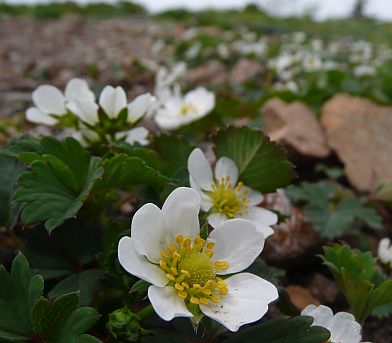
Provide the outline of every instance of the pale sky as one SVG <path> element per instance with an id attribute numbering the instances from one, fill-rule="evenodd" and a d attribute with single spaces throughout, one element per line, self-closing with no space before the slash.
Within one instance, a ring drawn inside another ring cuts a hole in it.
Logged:
<path id="1" fill-rule="evenodd" d="M 185 7 L 190 9 L 215 8 L 242 7 L 249 2 L 258 3 L 272 12 L 276 14 L 280 14 L 284 15 L 291 14 L 301 14 L 306 9 L 312 8 L 317 9 L 315 12 L 317 18 L 339 17 L 348 15 L 352 9 L 355 0 L 195 0 L 191 1 L 187 0 L 132 0 L 143 5 L 153 12 L 171 8 Z M 367 14 L 371 15 L 383 20 L 392 20 L 392 0 L 368 0 Z M 22 3 L 47 2 L 51 0 L 5 0 L 6 2 L 15 3 Z M 94 2 L 94 0 L 78 0 L 82 3 L 89 2 Z M 116 0 L 102 0 L 108 2 L 113 2 Z"/>

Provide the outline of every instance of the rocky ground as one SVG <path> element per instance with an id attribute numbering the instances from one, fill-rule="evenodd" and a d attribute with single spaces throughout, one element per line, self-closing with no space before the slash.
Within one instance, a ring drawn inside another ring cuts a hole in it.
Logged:
<path id="1" fill-rule="evenodd" d="M 149 50 L 157 36 L 174 36 L 182 29 L 173 25 L 156 23 L 145 17 L 136 16 L 132 17 L 111 19 L 84 19 L 74 16 L 53 20 L 38 20 L 27 17 L 9 17 L 0 19 L 0 114 L 7 115 L 25 108 L 25 102 L 29 101 L 32 89 L 46 81 L 62 88 L 70 78 L 78 75 L 87 78 L 92 85 L 102 85 L 132 79 L 134 72 L 134 61 L 138 59 L 152 59 L 156 62 L 165 57 L 165 51 L 161 51 L 158 57 Z"/>

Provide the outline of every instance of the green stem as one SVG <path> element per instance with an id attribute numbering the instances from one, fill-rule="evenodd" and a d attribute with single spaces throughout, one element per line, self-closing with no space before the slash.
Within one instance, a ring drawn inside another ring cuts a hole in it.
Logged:
<path id="1" fill-rule="evenodd" d="M 141 319 L 146 317 L 154 313 L 154 311 L 152 305 L 149 305 L 143 308 L 143 309 L 136 313 Z"/>

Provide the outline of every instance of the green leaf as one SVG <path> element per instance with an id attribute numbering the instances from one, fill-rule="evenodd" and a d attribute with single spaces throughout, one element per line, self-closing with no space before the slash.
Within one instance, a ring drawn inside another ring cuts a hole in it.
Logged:
<path id="1" fill-rule="evenodd" d="M 102 180 L 97 183 L 97 189 L 118 188 L 130 188 L 136 185 L 143 185 L 162 186 L 168 181 L 167 177 L 163 175 L 157 170 L 148 165 L 145 161 L 138 157 L 130 157 L 124 154 L 119 154 L 109 159 L 104 162 L 104 168 L 105 172 Z"/>
<path id="2" fill-rule="evenodd" d="M 56 299 L 51 303 L 46 299 L 42 297 L 35 304 L 32 310 L 32 323 L 34 332 L 41 337 L 49 341 L 55 341 L 59 334 L 64 322 L 77 307 L 79 299 L 78 293 L 71 293 L 62 296 Z"/>
<path id="3" fill-rule="evenodd" d="M 56 343 L 90 342 L 101 342 L 97 339 L 93 340 L 91 336 L 83 334 L 92 327 L 98 320 L 100 316 L 98 312 L 94 309 L 90 307 L 82 307 L 73 311 L 69 318 L 65 321 L 56 341 Z"/>
<path id="4" fill-rule="evenodd" d="M 65 221 L 65 220 L 75 216 L 87 198 L 94 184 L 103 174 L 103 170 L 100 166 L 100 159 L 90 156 L 75 139 L 68 138 L 62 143 L 51 137 L 45 137 L 41 139 L 41 145 L 45 153 L 40 159 L 35 159 L 31 164 L 31 171 L 26 172 L 21 174 L 18 180 L 20 186 L 17 190 L 15 195 L 16 201 L 27 203 L 22 213 L 22 220 L 27 224 L 35 224 L 41 222 L 45 222 L 46 229 L 50 232 Z"/>
<path id="5" fill-rule="evenodd" d="M 362 252 L 356 249 L 351 249 L 346 245 L 339 245 L 337 244 L 331 247 L 324 247 L 324 256 L 322 257 L 335 279 L 346 299 L 355 318 L 360 322 L 364 321 L 370 314 L 378 308 L 392 302 L 392 280 L 387 280 L 379 282 L 383 277 L 376 268 L 376 260 L 370 252 Z"/>
<path id="6" fill-rule="evenodd" d="M 62 280 L 49 292 L 48 296 L 51 298 L 55 298 L 64 294 L 69 293 L 75 291 L 80 291 L 80 295 L 79 302 L 80 305 L 88 305 L 91 301 L 95 293 L 99 290 L 100 286 L 100 282 L 104 277 L 102 271 L 98 269 L 91 269 L 75 274 L 71 275 Z"/>
<path id="7" fill-rule="evenodd" d="M 342 191 L 331 182 L 326 182 L 313 184 L 305 182 L 299 186 L 295 186 L 287 188 L 287 193 L 293 200 L 300 201 L 307 203 L 304 208 L 304 212 L 309 221 L 313 224 L 316 230 L 324 237 L 333 238 L 341 236 L 354 228 L 355 221 L 358 219 L 363 221 L 373 228 L 381 228 L 381 218 L 373 208 L 366 207 L 364 201 L 353 197 Z"/>
<path id="8" fill-rule="evenodd" d="M 287 159 L 284 152 L 275 142 L 271 142 L 260 130 L 256 130 L 245 127 L 237 128 L 233 127 L 229 127 L 219 131 L 213 138 L 215 145 L 215 150 L 218 157 L 226 156 L 235 162 L 239 170 L 239 178 L 245 185 L 258 190 L 263 193 L 274 192 L 277 188 L 286 187 L 295 176 L 294 167 Z"/>
<path id="9" fill-rule="evenodd" d="M 35 276 L 31 278 L 29 265 L 27 260 L 21 253 L 14 259 L 11 270 L 11 274 L 8 273 L 2 265 L 0 269 L 0 339 L 7 339 L 10 341 L 25 341 L 27 336 L 33 336 L 33 330 L 30 315 L 32 306 L 39 298 L 42 294 L 44 286 L 43 278 L 39 276 Z"/>
<path id="10" fill-rule="evenodd" d="M 251 343 L 258 343 L 262 342 L 275 343 L 291 343 L 295 342 L 300 343 L 322 343 L 328 341 L 330 334 L 328 330 L 324 328 L 316 326 L 311 326 L 313 318 L 305 316 L 299 316 L 292 318 L 288 318 L 284 317 L 268 321 L 261 324 L 244 329 L 237 333 L 227 339 L 223 340 L 224 343 L 240 343 L 244 342 Z"/>
<path id="11" fill-rule="evenodd" d="M 138 280 L 138 281 L 134 283 L 132 287 L 130 292 L 135 292 L 146 293 L 148 289 L 151 284 L 143 280 Z"/>
<path id="12" fill-rule="evenodd" d="M 4 226 L 8 228 L 12 228 L 15 226 L 23 206 L 23 204 L 19 203 L 15 203 L 13 200 L 14 194 L 16 187 L 16 180 L 18 176 L 22 173 L 25 168 L 23 164 L 15 159 L 4 157 L 0 157 L 0 226 Z"/>

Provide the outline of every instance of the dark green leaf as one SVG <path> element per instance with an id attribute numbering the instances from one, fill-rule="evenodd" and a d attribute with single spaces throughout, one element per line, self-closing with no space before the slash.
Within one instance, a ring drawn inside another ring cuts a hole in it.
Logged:
<path id="1" fill-rule="evenodd" d="M 41 337 L 49 341 L 55 341 L 58 336 L 65 321 L 77 307 L 79 299 L 78 293 L 71 293 L 62 296 L 56 299 L 51 303 L 46 299 L 42 297 L 35 304 L 32 310 L 32 323 L 34 332 Z"/>
<path id="2" fill-rule="evenodd" d="M 148 289 L 151 284 L 143 280 L 140 280 L 133 284 L 133 285 L 131 289 L 131 292 L 135 292 L 146 293 Z"/>
<path id="3" fill-rule="evenodd" d="M 10 341 L 22 341 L 26 340 L 26 336 L 33 336 L 33 331 L 30 315 L 32 306 L 39 298 L 42 294 L 44 286 L 43 278 L 39 276 L 31 277 L 29 265 L 27 260 L 21 253 L 14 259 L 10 275 L 2 265 L 0 269 L 0 339 L 7 339 Z"/>
<path id="4" fill-rule="evenodd" d="M 258 190 L 264 193 L 272 192 L 279 188 L 287 186 L 295 176 L 294 168 L 292 164 L 288 161 L 284 152 L 275 142 L 271 142 L 261 131 L 243 127 L 239 128 L 229 127 L 221 130 L 215 135 L 213 139 L 217 156 L 220 157 L 226 156 L 234 161 L 239 169 L 240 179 L 245 185 Z"/>
<path id="5" fill-rule="evenodd" d="M 23 204 L 19 203 L 15 203 L 13 199 L 16 186 L 16 179 L 25 168 L 22 163 L 12 158 L 0 157 L 0 226 L 4 226 L 8 228 L 14 227 L 17 221 L 23 206 Z"/>
<path id="6" fill-rule="evenodd" d="M 327 329 L 316 326 L 311 326 L 313 319 L 310 317 L 302 316 L 298 316 L 293 318 L 285 318 L 285 317 L 272 320 L 266 322 L 243 330 L 222 341 L 225 343 L 240 343 L 244 342 L 251 343 L 258 343 L 262 342 L 269 343 L 291 343 L 295 342 L 300 343 L 322 343 L 328 341 L 330 334 Z"/>
<path id="7" fill-rule="evenodd" d="M 63 144 L 51 137 L 43 137 L 40 143 L 47 154 L 41 156 L 42 159 L 34 160 L 31 165 L 31 171 L 21 174 L 17 181 L 21 186 L 17 189 L 15 197 L 17 201 L 27 203 L 22 213 L 22 219 L 27 224 L 35 224 L 44 221 L 46 229 L 50 232 L 66 220 L 75 216 L 87 198 L 96 180 L 102 176 L 103 170 L 100 166 L 100 159 L 91 157 L 81 146 L 75 139 L 67 138 Z"/>
<path id="8" fill-rule="evenodd" d="M 117 188 L 121 187 L 124 188 L 131 188 L 136 185 L 143 185 L 162 186 L 169 180 L 157 170 L 148 165 L 145 161 L 138 157 L 129 157 L 124 154 L 119 154 L 104 162 L 104 175 L 102 180 L 96 184 L 98 189 Z"/>

